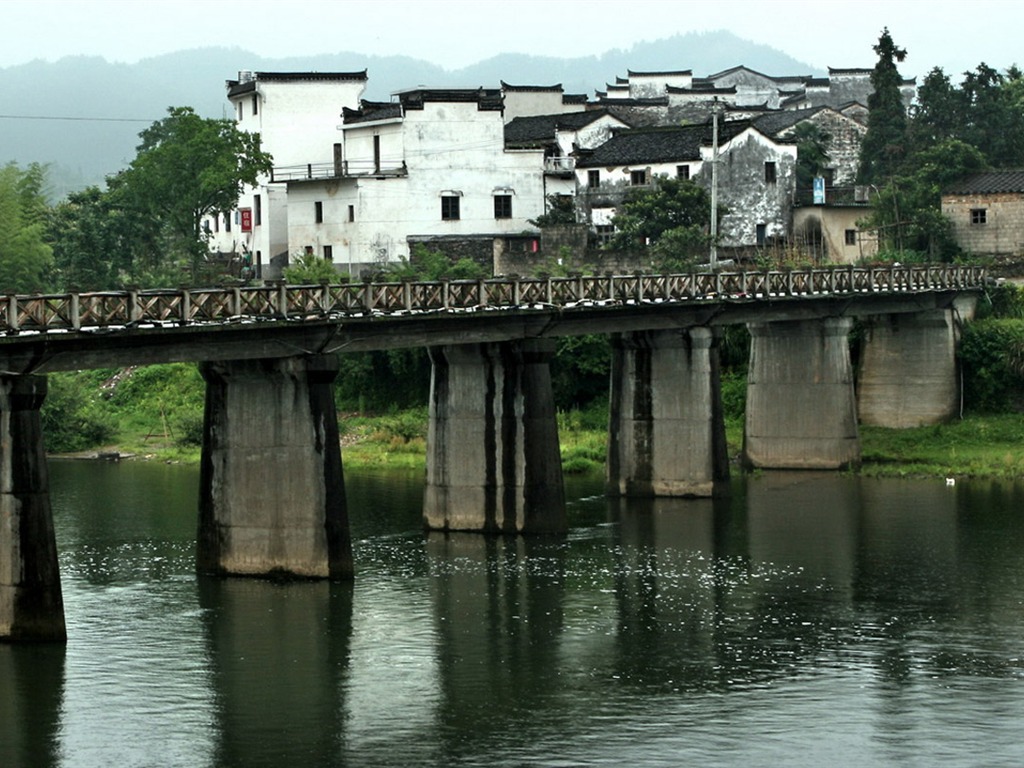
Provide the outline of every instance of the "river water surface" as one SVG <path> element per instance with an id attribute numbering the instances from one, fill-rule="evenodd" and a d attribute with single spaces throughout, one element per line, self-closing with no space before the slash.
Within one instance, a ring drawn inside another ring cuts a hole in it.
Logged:
<path id="1" fill-rule="evenodd" d="M 358 573 L 354 585 L 196 578 L 194 562 L 198 470 L 177 465 L 52 462 L 51 484 L 69 639 L 66 647 L 0 647 L 0 766 L 778 766 L 1016 766 L 1024 764 L 1024 484 L 973 482 L 871 480 L 835 474 L 766 473 L 734 481 L 728 500 L 617 502 L 602 498 L 600 477 L 569 481 L 571 533 L 557 540 L 426 535 L 420 530 L 421 473 L 346 473 Z"/>

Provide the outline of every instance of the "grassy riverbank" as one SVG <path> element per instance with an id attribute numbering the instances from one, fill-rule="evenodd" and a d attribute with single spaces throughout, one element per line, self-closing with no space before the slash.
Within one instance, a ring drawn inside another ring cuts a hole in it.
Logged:
<path id="1" fill-rule="evenodd" d="M 1024 478 L 1024 414 L 1010 414 L 991 416 L 972 416 L 944 425 L 901 430 L 861 427 L 862 460 L 861 475 L 888 477 L 953 477 Z M 346 467 L 386 467 L 425 468 L 427 413 L 425 407 L 381 415 L 340 414 L 343 459 Z M 599 470 L 604 465 L 606 440 L 606 411 L 602 408 L 558 414 L 563 469 L 568 473 Z M 164 434 L 137 433 L 127 434 L 104 448 L 156 461 L 199 462 L 199 447 L 194 445 L 180 446 Z M 742 447 L 742 423 L 734 421 L 726 425 L 730 456 L 737 461 Z M 79 455 L 93 455 L 95 450 Z"/>
<path id="2" fill-rule="evenodd" d="M 92 456 L 103 450 L 160 461 L 198 462 L 202 425 L 203 382 L 195 366 L 172 365 L 122 371 L 97 371 L 50 377 L 50 391 L 44 411 L 44 433 L 55 454 Z M 972 415 L 945 425 L 902 430 L 861 427 L 863 465 L 860 473 L 873 476 L 911 477 L 915 476 L 1024 478 L 1024 414 Z M 348 467 L 373 466 L 425 467 L 427 408 L 420 407 L 373 414 L 342 412 L 339 416 L 344 463 Z M 600 403 L 585 409 L 560 413 L 558 419 L 563 467 L 568 473 L 598 470 L 604 465 L 607 434 L 607 405 Z M 737 460 L 742 447 L 742 380 L 730 381 L 723 391 L 728 417 L 726 427 L 730 456 Z"/>

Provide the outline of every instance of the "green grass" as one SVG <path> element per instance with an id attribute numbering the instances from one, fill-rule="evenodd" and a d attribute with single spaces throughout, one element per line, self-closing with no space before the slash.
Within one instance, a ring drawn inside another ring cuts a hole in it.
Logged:
<path id="1" fill-rule="evenodd" d="M 49 376 L 49 394 L 42 411 L 47 448 L 56 453 L 78 451 L 113 450 L 170 461 L 191 462 L 199 461 L 204 384 L 195 365 L 178 364 L 120 371 L 91 371 Z M 948 424 L 904 430 L 861 427 L 862 473 L 869 476 L 935 476 L 1024 478 L 1024 414 L 972 415 Z M 344 465 L 353 467 L 364 466 L 426 467 L 427 407 L 370 415 L 343 413 L 339 417 Z M 557 414 L 563 470 L 567 473 L 599 471 L 606 461 L 608 403 L 599 402 L 587 407 Z M 737 458 L 743 446 L 743 417 L 738 408 L 732 408 L 725 422 L 729 456 Z"/>
<path id="2" fill-rule="evenodd" d="M 949 424 L 900 430 L 871 427 L 861 427 L 862 474 L 872 476 L 938 476 L 1012 478 L 1024 478 L 1024 414 L 1002 414 L 998 415 L 972 415 Z"/>

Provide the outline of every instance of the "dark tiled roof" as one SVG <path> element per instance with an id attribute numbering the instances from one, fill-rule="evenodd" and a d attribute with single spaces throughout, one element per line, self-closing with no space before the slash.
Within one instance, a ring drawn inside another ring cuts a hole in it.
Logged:
<path id="1" fill-rule="evenodd" d="M 557 129 L 578 130 L 609 114 L 606 109 L 590 111 L 518 117 L 514 119 L 505 126 L 505 141 L 507 145 L 535 145 L 553 142 Z"/>
<path id="2" fill-rule="evenodd" d="M 943 194 L 987 194 L 1010 193 L 1024 193 L 1024 169 L 1007 169 L 1003 170 L 984 171 L 971 174 L 951 184 L 943 190 Z"/>
<path id="3" fill-rule="evenodd" d="M 793 110 L 780 110 L 755 118 L 753 122 L 757 128 L 767 135 L 777 137 L 779 133 L 791 129 L 798 123 L 812 116 L 827 107 L 818 107 L 809 109 Z"/>
<path id="4" fill-rule="evenodd" d="M 342 116 L 344 124 L 353 124 L 402 117 L 402 109 L 400 104 L 389 102 L 373 102 L 362 99 L 360 110 L 343 107 Z"/>
<path id="5" fill-rule="evenodd" d="M 585 94 L 563 94 L 562 100 L 563 104 L 586 104 L 588 100 L 588 96 Z"/>
<path id="6" fill-rule="evenodd" d="M 560 92 L 564 89 L 561 83 L 549 86 L 531 85 L 515 85 L 507 83 L 502 80 L 501 83 L 502 90 L 520 92 Z"/>
<path id="7" fill-rule="evenodd" d="M 712 144 L 712 128 L 710 124 L 633 130 L 621 132 L 577 161 L 577 167 L 602 167 L 699 160 L 701 146 Z M 719 142 L 724 143 L 751 126 L 748 121 L 737 121 L 732 123 L 724 123 L 719 130 Z"/>
<path id="8" fill-rule="evenodd" d="M 712 83 L 698 82 L 695 81 L 693 87 L 689 88 L 670 86 L 666 86 L 666 92 L 675 95 L 695 95 L 703 97 L 716 94 L 735 94 L 737 91 L 736 86 L 722 87 L 715 87 Z"/>
<path id="9" fill-rule="evenodd" d="M 627 70 L 628 77 L 659 76 L 670 76 L 677 75 L 692 76 L 692 69 L 688 69 L 686 70 L 652 71 L 641 71 Z"/>
<path id="10" fill-rule="evenodd" d="M 459 102 L 476 102 L 479 110 L 501 110 L 503 106 L 503 97 L 499 89 L 485 88 L 467 89 L 457 88 L 415 88 L 395 93 L 406 110 L 421 110 L 426 102 L 454 103 Z"/>
<path id="11" fill-rule="evenodd" d="M 249 73 L 249 80 L 226 80 L 229 97 L 238 95 L 255 90 L 256 82 L 321 81 L 346 81 L 359 82 L 368 80 L 367 69 L 354 72 L 259 72 Z"/>

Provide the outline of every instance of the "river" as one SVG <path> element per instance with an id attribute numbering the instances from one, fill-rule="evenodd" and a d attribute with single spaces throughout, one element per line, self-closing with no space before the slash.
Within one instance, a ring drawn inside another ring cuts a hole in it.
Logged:
<path id="1" fill-rule="evenodd" d="M 1024 484 L 863 479 L 838 473 L 764 473 L 734 480 L 728 499 L 613 502 L 602 497 L 600 477 L 569 480 L 571 532 L 558 540 L 424 534 L 420 527 L 422 477 L 418 472 L 346 472 L 357 572 L 354 584 L 196 578 L 194 556 L 198 470 L 155 463 L 51 462 L 51 488 L 69 638 L 66 647 L 0 646 L 0 766 L 482 766 L 1019 766 L 1024 758 Z"/>

